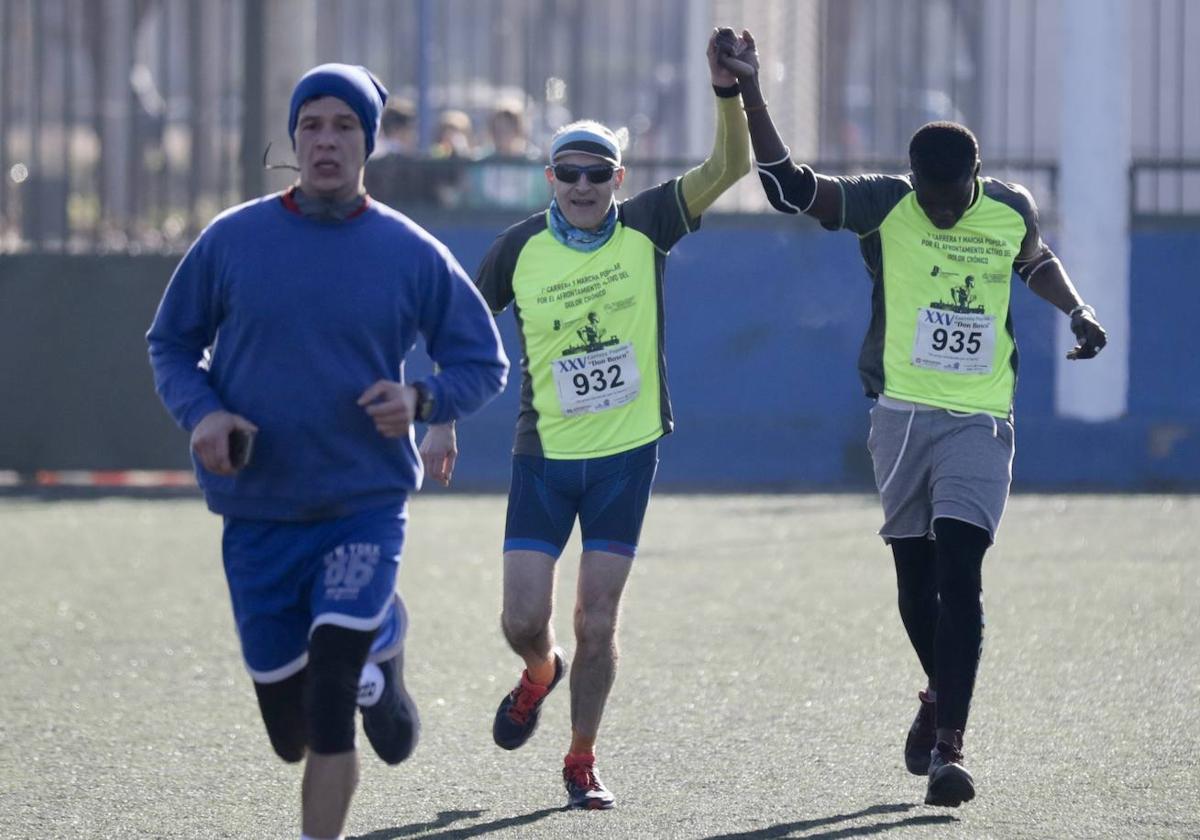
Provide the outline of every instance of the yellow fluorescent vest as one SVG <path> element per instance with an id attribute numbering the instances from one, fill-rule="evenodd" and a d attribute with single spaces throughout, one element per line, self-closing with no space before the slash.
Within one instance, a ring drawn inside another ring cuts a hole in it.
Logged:
<path id="1" fill-rule="evenodd" d="M 871 322 L 859 359 L 859 369 L 866 392 L 966 412 L 981 412 L 1004 418 L 1011 414 L 1017 373 L 1017 352 L 1008 308 L 1015 261 L 1029 264 L 1041 255 L 1054 256 L 1040 239 L 1036 207 L 1025 188 L 979 177 L 975 199 L 955 226 L 945 231 L 934 227 L 919 205 L 907 177 L 870 175 L 833 178 L 843 193 L 843 215 L 840 223 L 826 223 L 827 228 L 843 227 L 858 232 L 864 261 L 875 285 Z"/>
<path id="2" fill-rule="evenodd" d="M 663 282 L 667 252 L 680 238 L 698 227 L 699 220 L 688 217 L 678 178 L 641 192 L 619 205 L 615 228 L 607 243 L 588 253 L 565 246 L 552 235 L 545 212 L 529 218 L 503 233 L 486 255 L 475 282 L 494 313 L 513 303 L 521 342 L 522 392 L 513 453 L 560 459 L 585 459 L 617 454 L 654 441 L 674 428 L 665 372 L 663 329 Z"/>
<path id="3" fill-rule="evenodd" d="M 644 234 L 619 224 L 607 244 L 593 252 L 580 252 L 564 247 L 546 230 L 530 239 L 517 261 L 513 290 L 521 321 L 539 435 L 546 458 L 589 458 L 615 454 L 652 441 L 663 435 L 660 395 L 659 336 L 661 328 L 657 294 L 654 245 Z M 612 393 L 629 400 L 619 404 L 604 401 Z"/>
<path id="4" fill-rule="evenodd" d="M 1006 418 L 1011 410 L 1016 375 L 1012 362 L 1015 346 L 1008 317 L 1013 264 L 1027 231 L 1024 219 L 1011 208 L 982 194 L 956 226 L 941 231 L 931 224 L 910 192 L 880 226 L 884 273 L 886 336 L 884 348 L 884 393 L 893 397 L 963 411 L 980 411 Z"/>

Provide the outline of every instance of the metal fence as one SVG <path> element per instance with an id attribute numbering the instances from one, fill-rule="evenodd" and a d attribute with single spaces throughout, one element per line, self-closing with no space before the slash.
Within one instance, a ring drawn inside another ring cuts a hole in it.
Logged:
<path id="1" fill-rule="evenodd" d="M 91 2 L 87 0 L 0 0 L 0 191 L 0 246 L 10 250 L 27 243 L 51 249 L 138 250 L 178 242 L 225 204 L 241 195 L 238 171 L 244 3 L 227 0 L 204 2 Z"/>
<path id="2" fill-rule="evenodd" d="M 489 206 L 477 187 L 498 165 L 471 160 L 487 150 L 486 120 L 499 101 L 518 104 L 534 146 L 543 145 L 555 127 L 571 118 L 591 116 L 628 130 L 632 186 L 674 174 L 701 159 L 710 141 L 712 112 L 703 53 L 704 38 L 715 23 L 743 24 L 759 36 L 774 115 L 794 154 L 829 171 L 902 170 L 908 136 L 928 119 L 955 118 L 975 127 L 984 149 L 986 173 L 1026 183 L 1052 217 L 1057 159 L 1057 71 L 1057 0 L 506 0 L 0 0 L 0 251 L 179 249 L 222 207 L 285 184 L 287 178 L 262 170 L 263 149 L 272 142 L 272 156 L 286 160 L 290 152 L 284 128 L 287 93 L 301 70 L 320 61 L 342 60 L 371 66 L 398 98 L 413 102 L 423 149 L 430 149 L 441 114 L 452 108 L 470 120 L 477 143 L 453 163 L 460 187 L 452 201 L 429 199 L 451 209 Z M 1135 122 L 1132 213 L 1136 220 L 1200 218 L 1200 110 L 1185 106 L 1200 88 L 1200 65 L 1187 47 L 1200 36 L 1200 11 L 1188 0 L 1137 0 L 1131 20 Z M 753 213 L 766 207 L 757 184 L 747 178 L 718 209 Z M 535 183 L 541 166 L 530 162 L 523 177 Z M 449 163 L 420 164 L 439 178 Z"/>
<path id="3" fill-rule="evenodd" d="M 1131 212 L 1135 221 L 1162 219 L 1191 223 L 1200 221 L 1200 110 L 1195 105 L 1200 88 L 1200 54 L 1190 48 L 1200 37 L 1200 5 L 1192 0 L 1151 0 L 1138 5 L 1138 14 L 1131 16 L 1131 38 L 1144 48 L 1136 54 L 1133 68 L 1134 146 L 1135 161 L 1130 174 Z"/>

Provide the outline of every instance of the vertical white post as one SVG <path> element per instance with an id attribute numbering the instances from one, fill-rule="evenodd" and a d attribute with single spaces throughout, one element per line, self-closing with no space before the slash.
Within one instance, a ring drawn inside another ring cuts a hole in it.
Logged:
<path id="1" fill-rule="evenodd" d="M 1057 249 L 1067 270 L 1084 300 L 1092 305 L 1109 334 L 1109 345 L 1095 360 L 1067 361 L 1064 354 L 1076 343 L 1063 318 L 1058 332 L 1055 406 L 1057 415 L 1091 421 L 1112 420 L 1127 411 L 1130 343 L 1129 290 L 1129 168 L 1131 161 L 1131 52 L 1128 40 L 1128 0 L 1061 0 L 1061 80 L 1062 84 L 1059 165 L 1059 209 L 1061 241 Z"/>

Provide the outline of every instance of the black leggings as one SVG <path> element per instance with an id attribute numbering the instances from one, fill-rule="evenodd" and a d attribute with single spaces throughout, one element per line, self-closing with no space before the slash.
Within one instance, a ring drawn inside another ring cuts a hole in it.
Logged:
<path id="1" fill-rule="evenodd" d="M 347 629 L 331 625 L 322 625 L 313 632 L 309 645 L 309 661 L 303 670 L 280 682 L 255 685 L 261 713 L 273 748 L 280 757 L 289 762 L 301 761 L 308 747 L 318 754 L 335 754 L 354 750 L 357 693 L 360 674 L 368 656 L 374 633 Z"/>
<path id="2" fill-rule="evenodd" d="M 984 555 L 990 544 L 988 531 L 956 519 L 940 518 L 934 521 L 934 542 L 923 538 L 896 539 L 891 542 L 897 576 L 899 609 L 904 626 L 924 670 L 937 694 L 937 727 L 941 729 L 965 730 L 981 649 L 984 623 L 981 596 L 981 568 Z"/>

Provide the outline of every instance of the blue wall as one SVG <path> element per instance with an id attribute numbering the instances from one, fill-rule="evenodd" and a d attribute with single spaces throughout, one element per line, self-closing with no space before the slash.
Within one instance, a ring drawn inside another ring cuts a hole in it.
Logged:
<path id="1" fill-rule="evenodd" d="M 669 375 L 678 431 L 663 441 L 659 488 L 676 490 L 870 489 L 872 482 L 866 447 L 868 401 L 861 394 L 855 363 L 869 312 L 870 287 L 852 235 L 824 233 L 810 222 L 777 215 L 764 218 L 715 217 L 677 246 L 669 260 L 666 301 Z M 143 336 L 177 257 L 24 255 L 0 257 L 0 470 L 77 469 L 188 469 L 187 437 L 175 428 L 154 396 Z M 1190 315 L 1200 309 L 1200 288 L 1190 270 L 1200 263 L 1200 232 L 1137 232 L 1132 243 L 1132 346 L 1128 417 L 1116 422 L 1091 425 L 1053 417 L 1054 331 L 1059 314 L 1017 283 L 1012 309 L 1022 361 L 1017 398 L 1016 487 L 1023 489 L 1200 489 L 1200 356 L 1194 351 Z M 515 377 L 504 395 L 460 428 L 461 461 L 455 484 L 462 489 L 505 489 L 519 385 Z M 472 218 L 471 223 L 431 223 L 431 227 L 473 272 L 504 221 Z M 509 353 L 518 356 L 513 317 L 509 312 L 499 318 Z M 413 373 L 428 368 L 428 360 L 413 359 Z M 1089 278 L 1074 278 L 1086 295 Z"/>
<path id="2" fill-rule="evenodd" d="M 866 446 L 868 401 L 862 395 L 855 366 L 869 311 L 870 288 L 853 235 L 825 233 L 810 222 L 779 217 L 770 220 L 714 219 L 673 249 L 667 275 L 667 340 L 669 375 L 678 431 L 663 441 L 660 489 L 712 491 L 873 487 Z M 1200 232 L 1138 232 L 1132 242 L 1132 349 L 1128 417 L 1113 423 L 1093 424 L 1057 419 L 1052 412 L 1056 310 L 1016 283 L 1013 290 L 1013 316 L 1022 361 L 1016 408 L 1018 445 L 1014 470 L 1017 489 L 1200 489 L 1200 357 L 1189 349 L 1192 335 L 1183 314 L 1200 310 L 1200 287 L 1192 281 L 1190 267 L 1200 264 Z M 515 378 L 506 393 L 480 415 L 460 425 L 461 462 L 456 482 L 473 489 L 496 488 L 506 480 L 517 393 Z M 494 236 L 495 228 L 433 227 L 472 272 Z M 519 355 L 510 311 L 499 318 L 510 357 Z M 1086 298 L 1088 279 L 1075 277 Z"/>

